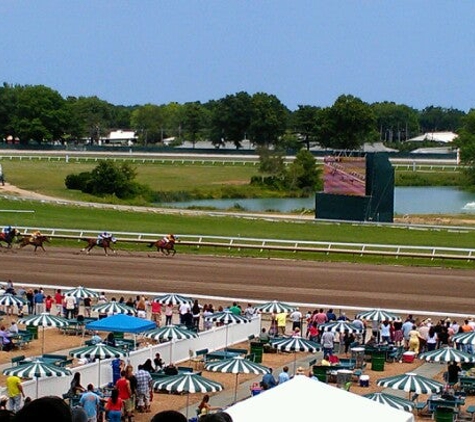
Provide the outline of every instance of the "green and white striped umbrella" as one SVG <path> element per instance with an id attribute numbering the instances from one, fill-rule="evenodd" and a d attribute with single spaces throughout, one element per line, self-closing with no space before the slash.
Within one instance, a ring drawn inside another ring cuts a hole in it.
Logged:
<path id="1" fill-rule="evenodd" d="M 241 356 L 237 356 L 232 358 L 221 361 L 211 362 L 205 364 L 205 369 L 209 371 L 214 372 L 231 373 L 236 374 L 234 402 L 236 402 L 237 398 L 238 381 L 238 377 L 240 373 L 249 374 L 256 374 L 254 375 L 269 373 L 270 369 L 269 368 L 246 359 Z"/>
<path id="2" fill-rule="evenodd" d="M 198 334 L 193 331 L 173 325 L 167 325 L 144 333 L 144 336 L 156 340 L 170 340 L 170 362 L 173 362 L 172 355 L 173 340 L 189 339 L 198 337 Z"/>
<path id="3" fill-rule="evenodd" d="M 294 375 L 296 370 L 296 361 L 297 351 L 310 353 L 315 353 L 321 349 L 321 345 L 317 343 L 303 338 L 299 336 L 294 336 L 289 338 L 279 339 L 271 341 L 272 347 L 282 351 L 294 351 Z"/>
<path id="4" fill-rule="evenodd" d="M 256 308 L 259 312 L 264 313 L 280 313 L 285 312 L 289 313 L 294 311 L 297 307 L 275 300 L 256 306 Z"/>
<path id="5" fill-rule="evenodd" d="M 83 299 L 88 297 L 93 298 L 98 298 L 100 294 L 97 292 L 93 290 L 81 286 L 77 286 L 79 287 L 72 289 L 68 290 L 63 294 L 66 296 L 71 296 L 79 299 Z"/>
<path id="6" fill-rule="evenodd" d="M 26 299 L 25 299 L 20 296 L 14 295 L 10 293 L 6 293 L 2 295 L 0 295 L 0 305 L 8 307 L 11 306 L 16 306 L 20 309 L 27 303 Z"/>
<path id="7" fill-rule="evenodd" d="M 391 388 L 395 390 L 400 390 L 411 393 L 424 394 L 435 393 L 439 392 L 444 388 L 444 384 L 429 378 L 413 373 L 406 373 L 404 374 L 388 377 L 377 380 L 377 385 L 382 387 Z"/>
<path id="8" fill-rule="evenodd" d="M 100 372 L 101 360 L 113 358 L 120 358 L 126 356 L 126 352 L 118 348 L 102 343 L 98 343 L 93 345 L 87 346 L 71 350 L 69 353 L 70 356 L 77 358 L 97 359 L 99 360 L 98 367 L 98 386 L 101 387 L 100 380 Z"/>
<path id="9" fill-rule="evenodd" d="M 371 393 L 362 396 L 376 402 L 386 405 L 388 405 L 399 410 L 410 412 L 414 409 L 414 403 L 410 400 L 389 394 L 379 392 L 375 393 Z"/>
<path id="10" fill-rule="evenodd" d="M 475 332 L 473 331 L 469 332 L 459 333 L 453 336 L 453 341 L 460 344 L 475 344 Z"/>
<path id="11" fill-rule="evenodd" d="M 331 332 L 335 332 L 344 333 L 348 331 L 350 333 L 361 333 L 362 330 L 357 326 L 349 322 L 345 321 L 335 321 L 330 323 L 320 324 L 318 329 L 326 331 L 329 327 Z"/>
<path id="12" fill-rule="evenodd" d="M 187 372 L 184 373 L 168 377 L 162 380 L 156 381 L 153 385 L 154 389 L 167 391 L 177 393 L 187 393 L 186 417 L 188 421 L 189 394 L 200 393 L 206 393 L 222 391 L 224 388 L 222 384 L 206 378 L 194 372 Z"/>
<path id="13" fill-rule="evenodd" d="M 45 337 L 44 329 L 46 326 L 53 327 L 64 327 L 69 325 L 69 321 L 65 318 L 57 316 L 52 315 L 46 312 L 38 315 L 29 315 L 18 320 L 18 324 L 23 324 L 29 326 L 43 326 L 42 354 L 44 353 L 44 349 Z"/>
<path id="14" fill-rule="evenodd" d="M 452 362 L 471 363 L 475 362 L 475 355 L 470 354 L 465 352 L 449 346 L 446 346 L 441 348 L 426 352 L 419 355 L 419 359 L 425 360 L 429 362 L 436 362 L 445 363 Z"/>
<path id="15" fill-rule="evenodd" d="M 192 298 L 190 297 L 185 296 L 177 294 L 165 294 L 154 298 L 153 301 L 158 302 L 162 304 L 166 304 L 170 303 L 175 306 L 176 305 L 180 305 L 185 303 L 192 304 L 193 302 Z"/>
<path id="16" fill-rule="evenodd" d="M 45 377 L 62 377 L 66 376 L 71 375 L 71 371 L 69 369 L 46 363 L 39 360 L 34 361 L 22 364 L 21 365 L 9 368 L 3 370 L 3 374 L 8 375 L 8 376 L 13 375 L 17 376 L 21 378 L 36 378 L 36 398 L 38 398 L 38 379 Z"/>
<path id="17" fill-rule="evenodd" d="M 393 321 L 398 320 L 400 317 L 392 312 L 381 309 L 375 309 L 371 310 L 362 312 L 357 315 L 357 318 L 364 320 L 371 321 L 386 321 L 384 320 Z"/>
<path id="18" fill-rule="evenodd" d="M 204 318 L 207 321 L 217 322 L 225 325 L 226 329 L 225 330 L 225 347 L 229 346 L 228 345 L 228 328 L 229 324 L 236 323 L 249 323 L 250 321 L 249 319 L 243 316 L 234 314 L 229 311 L 221 311 L 223 312 L 218 312 Z"/>
<path id="19" fill-rule="evenodd" d="M 91 310 L 101 314 L 113 315 L 118 314 L 135 314 L 136 310 L 133 308 L 126 305 L 122 303 L 119 303 L 115 301 L 111 301 L 106 303 L 92 306 Z"/>

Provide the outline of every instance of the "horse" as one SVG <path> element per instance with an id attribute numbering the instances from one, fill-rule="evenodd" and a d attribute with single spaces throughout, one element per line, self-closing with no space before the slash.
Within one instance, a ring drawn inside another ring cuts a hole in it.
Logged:
<path id="1" fill-rule="evenodd" d="M 148 247 L 153 248 L 151 247 L 156 247 L 158 252 L 159 251 L 163 253 L 163 254 L 168 256 L 168 255 L 172 254 L 173 257 L 176 253 L 175 246 L 176 238 L 172 239 L 171 239 L 167 242 L 163 239 L 158 240 L 149 244 Z"/>
<path id="2" fill-rule="evenodd" d="M 115 255 L 116 251 L 115 250 L 112 246 L 112 244 L 116 242 L 116 240 L 113 236 L 112 238 L 104 238 L 98 241 L 97 238 L 88 238 L 80 239 L 87 242 L 87 246 L 82 249 L 81 252 L 85 251 L 88 255 L 92 249 L 96 246 L 101 246 L 104 250 L 105 255 L 108 255 L 108 249 L 112 251 Z"/>
<path id="3" fill-rule="evenodd" d="M 45 252 L 46 252 L 44 248 L 43 243 L 47 242 L 51 242 L 47 236 L 43 235 L 39 235 L 35 237 L 28 236 L 24 236 L 22 240 L 20 242 L 19 248 L 22 248 L 28 245 L 33 245 L 34 247 L 34 251 L 36 252 L 38 247 L 39 247 Z"/>
<path id="4" fill-rule="evenodd" d="M 7 242 L 7 247 L 9 250 L 12 246 L 12 243 L 16 240 L 14 239 L 20 240 L 18 239 L 21 235 L 20 231 L 14 228 L 13 228 L 7 233 L 0 233 L 0 242 L 5 242 L 6 244 Z M 0 244 L 2 247 L 1 243 Z"/>

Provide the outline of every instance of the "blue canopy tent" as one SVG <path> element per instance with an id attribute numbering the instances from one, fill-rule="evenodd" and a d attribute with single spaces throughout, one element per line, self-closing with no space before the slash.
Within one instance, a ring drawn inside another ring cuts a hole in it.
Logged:
<path id="1" fill-rule="evenodd" d="M 136 339 L 135 334 L 141 333 L 156 328 L 156 323 L 145 319 L 123 314 L 116 314 L 86 324 L 86 329 L 97 331 L 104 331 L 126 333 L 130 333 L 134 334 L 134 344 Z"/>

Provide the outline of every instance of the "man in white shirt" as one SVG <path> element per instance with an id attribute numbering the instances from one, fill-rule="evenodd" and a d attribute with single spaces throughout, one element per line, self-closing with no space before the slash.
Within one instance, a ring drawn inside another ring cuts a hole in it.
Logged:
<path id="1" fill-rule="evenodd" d="M 299 310 L 298 306 L 290 315 L 289 318 L 292 323 L 292 330 L 294 330 L 298 327 L 301 331 L 301 323 L 303 315 L 302 314 Z"/>
<path id="2" fill-rule="evenodd" d="M 182 325 L 184 322 L 184 317 L 187 313 L 191 312 L 191 308 L 189 304 L 190 303 L 184 303 L 179 306 L 180 322 Z"/>

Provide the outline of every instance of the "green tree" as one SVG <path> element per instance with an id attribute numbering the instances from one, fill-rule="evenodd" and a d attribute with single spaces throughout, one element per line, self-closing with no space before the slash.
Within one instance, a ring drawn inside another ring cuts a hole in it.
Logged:
<path id="1" fill-rule="evenodd" d="M 292 113 L 290 117 L 290 124 L 294 133 L 297 133 L 302 140 L 303 144 L 304 142 L 308 151 L 309 150 L 311 142 L 316 142 L 318 138 L 318 121 L 321 108 L 319 107 L 307 105 L 299 105 L 297 110 Z"/>
<path id="2" fill-rule="evenodd" d="M 293 190 L 300 190 L 306 194 L 310 194 L 319 188 L 322 184 L 320 170 L 317 166 L 315 158 L 308 150 L 303 149 L 298 152 L 294 161 L 288 166 L 287 173 L 288 187 Z"/>
<path id="3" fill-rule="evenodd" d="M 471 187 L 475 186 L 475 109 L 471 109 L 467 115 L 462 120 L 462 127 L 459 132 L 459 136 L 455 141 L 456 145 L 460 148 L 460 156 L 462 163 L 466 166 L 464 170 L 465 174 L 467 177 L 467 182 Z"/>
<path id="4" fill-rule="evenodd" d="M 119 164 L 112 161 L 103 160 L 91 171 L 91 175 L 86 187 L 86 192 L 96 195 L 114 195 L 120 198 L 129 198 L 135 195 L 137 186 L 133 183 L 137 173 L 134 168 L 128 163 L 121 163 Z"/>
<path id="5" fill-rule="evenodd" d="M 463 111 L 451 108 L 450 109 L 434 106 L 429 106 L 422 110 L 419 115 L 419 122 L 422 133 L 440 131 L 452 131 L 456 132 L 463 124 L 463 118 L 466 114 Z"/>
<path id="6" fill-rule="evenodd" d="M 252 108 L 251 119 L 249 129 L 249 136 L 255 145 L 265 146 L 278 145 L 280 139 L 285 132 L 287 125 L 287 120 L 289 115 L 289 111 L 280 101 L 276 96 L 263 93 L 257 93 L 252 96 Z"/>
<path id="7" fill-rule="evenodd" d="M 17 97 L 16 100 L 17 103 L 11 121 L 11 126 L 15 133 L 20 139 L 21 143 L 27 143 L 30 141 L 35 141 L 39 143 L 61 139 L 67 124 L 67 115 L 65 107 L 65 101 L 58 92 L 41 85 L 35 86 L 26 86 L 15 89 Z"/>
<path id="8" fill-rule="evenodd" d="M 318 131 L 318 139 L 321 146 L 327 148 L 352 150 L 359 149 L 366 142 L 373 142 L 377 141 L 378 137 L 376 130 L 376 121 L 374 113 L 370 105 L 364 102 L 360 99 L 350 95 L 341 95 L 331 107 L 322 110 Z"/>
<path id="9" fill-rule="evenodd" d="M 204 124 L 206 121 L 207 114 L 205 109 L 200 102 L 190 102 L 184 104 L 183 109 L 183 128 L 185 139 L 193 143 L 193 148 L 196 142 L 200 139 L 202 134 L 204 130 Z"/>
<path id="10" fill-rule="evenodd" d="M 252 100 L 250 96 L 247 92 L 239 92 L 232 95 L 228 95 L 220 100 L 210 103 L 209 106 L 212 112 L 210 134 L 210 139 L 213 144 L 218 147 L 227 142 L 233 142 L 236 148 L 242 148 L 241 142 L 249 133 L 249 129 L 251 121 Z"/>
<path id="11" fill-rule="evenodd" d="M 147 104 L 137 108 L 131 113 L 131 126 L 138 134 L 139 138 L 139 142 L 146 146 L 149 143 L 155 143 L 163 140 L 163 130 L 165 123 L 165 121 L 162 108 L 156 105 L 151 104 Z"/>
<path id="12" fill-rule="evenodd" d="M 419 133 L 418 111 L 406 105 L 396 104 L 393 102 L 379 102 L 371 105 L 375 115 L 377 128 L 380 134 L 379 140 L 385 142 L 405 141 Z"/>

